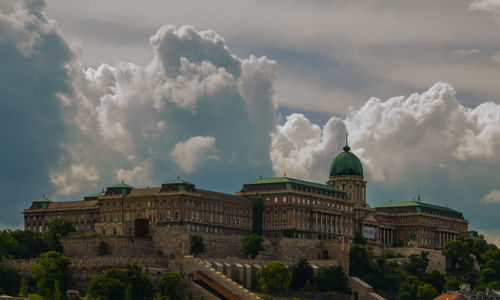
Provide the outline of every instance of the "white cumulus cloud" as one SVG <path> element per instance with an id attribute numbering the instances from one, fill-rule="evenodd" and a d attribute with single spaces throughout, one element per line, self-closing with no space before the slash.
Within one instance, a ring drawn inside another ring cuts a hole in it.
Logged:
<path id="1" fill-rule="evenodd" d="M 481 200 L 481 202 L 486 203 L 500 203 L 500 190 L 492 190 L 492 191 L 485 195 Z"/>
<path id="2" fill-rule="evenodd" d="M 363 161 L 373 180 L 383 181 L 393 179 L 413 168 L 431 167 L 438 165 L 446 166 L 449 161 L 475 159 L 498 161 L 500 149 L 500 105 L 485 102 L 474 109 L 467 108 L 460 104 L 455 97 L 455 90 L 447 83 L 438 83 L 422 94 L 413 94 L 408 97 L 399 96 L 383 101 L 372 97 L 358 110 L 352 109 L 344 120 L 334 117 L 322 128 L 312 123 L 302 115 L 295 114 L 288 116 L 284 125 L 278 127 L 272 137 L 271 157 L 276 175 L 284 171 L 298 175 L 303 174 L 311 179 L 324 180 L 326 175 L 319 177 L 320 173 L 314 173 L 323 165 L 327 166 L 339 151 L 344 142 L 343 132 L 349 132 L 349 140 L 353 150 Z"/>
<path id="3" fill-rule="evenodd" d="M 160 28 L 150 39 L 153 55 L 150 63 L 145 67 L 130 63 L 102 64 L 96 68 L 86 68 L 76 60 L 70 67 L 74 92 L 70 95 L 59 95 L 66 110 L 66 120 L 69 126 L 76 129 L 71 141 L 63 145 L 68 152 L 56 167 L 60 174 L 69 172 L 68 162 L 77 161 L 95 167 L 103 185 L 118 179 L 126 179 L 131 184 L 145 183 L 156 184 L 172 176 L 190 173 L 194 182 L 199 175 L 197 155 L 206 155 L 212 159 L 219 155 L 226 158 L 221 166 L 205 165 L 217 172 L 226 168 L 236 172 L 241 168 L 256 174 L 270 168 L 269 155 L 270 134 L 275 126 L 274 82 L 277 69 L 276 63 L 264 57 L 241 59 L 232 54 L 221 36 L 212 30 L 200 31 L 189 25 L 178 27 L 167 25 Z M 235 184 L 238 176 L 230 172 L 220 175 L 230 179 L 217 181 Z"/>
<path id="4" fill-rule="evenodd" d="M 215 138 L 210 136 L 195 136 L 197 137 L 192 137 L 185 141 L 177 143 L 174 148 L 170 154 L 170 156 L 173 160 L 184 172 L 189 173 L 194 172 L 199 165 L 201 163 L 208 160 L 216 160 L 219 158 L 216 153 Z"/>

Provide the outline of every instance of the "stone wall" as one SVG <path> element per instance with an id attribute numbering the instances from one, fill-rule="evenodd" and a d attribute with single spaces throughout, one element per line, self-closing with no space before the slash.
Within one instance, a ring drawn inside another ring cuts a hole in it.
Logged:
<path id="1" fill-rule="evenodd" d="M 172 260 L 189 254 L 190 237 L 193 235 L 202 235 L 207 251 L 199 256 L 201 258 L 243 258 L 240 249 L 243 235 L 231 234 L 192 233 L 187 232 L 184 228 L 177 226 L 172 226 L 168 227 L 157 227 L 152 232 L 152 236 L 154 247 L 154 253 L 160 253 L 168 257 Z M 257 258 L 259 260 L 276 260 L 283 261 L 289 264 L 293 264 L 302 259 L 314 260 L 323 259 L 334 260 L 344 268 L 345 272 L 348 272 L 348 255 L 349 245 L 345 243 L 342 239 L 330 240 L 295 239 L 291 238 L 264 238 L 263 246 L 265 250 L 261 252 Z"/>
<path id="2" fill-rule="evenodd" d="M 441 273 L 445 273 L 446 269 L 446 257 L 442 255 L 440 250 L 436 250 L 432 249 L 415 247 L 398 247 L 396 248 L 374 248 L 374 254 L 377 256 L 381 255 L 383 251 L 391 251 L 395 254 L 399 253 L 405 257 L 407 257 L 413 254 L 420 255 L 423 250 L 429 253 L 428 257 L 429 263 L 426 271 L 430 272 L 435 269 Z"/>
<path id="3" fill-rule="evenodd" d="M 100 243 L 104 242 L 108 245 L 110 253 L 109 254 L 114 256 L 129 257 L 136 257 L 152 255 L 156 254 L 153 248 L 153 241 L 149 239 L 119 236 L 93 236 L 91 237 L 78 237 L 66 238 L 61 240 L 65 255 L 72 257 L 90 257 L 98 255 L 98 248 Z"/>

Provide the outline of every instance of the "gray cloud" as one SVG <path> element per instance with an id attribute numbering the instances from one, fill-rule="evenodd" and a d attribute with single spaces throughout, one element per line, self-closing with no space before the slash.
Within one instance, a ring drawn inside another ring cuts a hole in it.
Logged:
<path id="1" fill-rule="evenodd" d="M 28 207 L 31 201 L 38 199 L 43 192 L 50 194 L 53 190 L 49 176 L 49 171 L 59 158 L 63 150 L 59 146 L 65 139 L 67 133 L 62 115 L 63 111 L 57 95 L 62 93 L 71 94 L 72 90 L 66 66 L 72 60 L 72 53 L 52 23 L 45 16 L 42 11 L 45 3 L 38 1 L 28 1 L 23 4 L 16 3 L 8 7 L 6 2 L 0 9 L 0 88 L 0 138 L 2 145 L 0 160 L 0 188 L 3 194 L 1 202 L 3 208 L 0 213 L 0 218 L 5 224 L 17 225 L 21 223 L 22 209 Z"/>

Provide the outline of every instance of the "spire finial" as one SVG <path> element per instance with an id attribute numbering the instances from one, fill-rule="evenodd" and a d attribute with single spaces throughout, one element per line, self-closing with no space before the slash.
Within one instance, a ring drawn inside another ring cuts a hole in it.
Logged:
<path id="1" fill-rule="evenodd" d="M 418 201 L 421 202 L 420 190 L 420 186 L 419 184 L 418 191 Z"/>
<path id="2" fill-rule="evenodd" d="M 180 178 L 178 175 L 177 177 L 178 181 Z"/>
<path id="3" fill-rule="evenodd" d="M 350 147 L 348 145 L 348 134 L 346 131 L 346 144 L 343 148 L 344 151 L 348 152 L 350 149 Z"/>
<path id="4" fill-rule="evenodd" d="M 121 182 L 123 185 L 124 182 L 122 178 Z"/>

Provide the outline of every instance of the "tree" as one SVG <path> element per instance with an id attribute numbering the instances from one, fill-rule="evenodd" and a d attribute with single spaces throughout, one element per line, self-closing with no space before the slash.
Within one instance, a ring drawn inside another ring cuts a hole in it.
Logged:
<path id="1" fill-rule="evenodd" d="M 182 300 L 184 297 L 184 290 L 182 284 L 183 276 L 181 272 L 172 272 L 165 274 L 162 280 L 161 287 L 162 287 L 163 295 L 168 297 L 171 300 Z"/>
<path id="2" fill-rule="evenodd" d="M 198 235 L 192 235 L 190 241 L 190 254 L 191 254 L 196 257 L 196 256 L 205 252 L 206 251 L 206 247 L 202 236 Z"/>
<path id="3" fill-rule="evenodd" d="M 343 271 L 342 267 L 338 266 L 333 266 L 329 267 L 325 266 L 321 266 L 319 270 L 317 275 L 315 279 L 315 284 L 319 290 L 324 291 L 331 291 L 329 292 L 335 291 L 344 293 L 349 291 L 348 285 L 348 281 L 347 277 Z"/>
<path id="4" fill-rule="evenodd" d="M 21 276 L 18 269 L 10 266 L 6 266 L 2 263 L 0 263 L 0 290 L 9 295 L 16 295 L 20 288 L 21 280 Z"/>
<path id="5" fill-rule="evenodd" d="M 132 287 L 132 299 L 153 299 L 154 295 L 154 288 L 153 283 L 149 276 L 141 273 L 141 267 L 134 263 L 127 263 L 124 269 L 112 269 L 107 272 L 106 278 L 110 278 L 120 280 L 123 284 L 123 288 L 124 290 L 130 283 Z"/>
<path id="6" fill-rule="evenodd" d="M 349 254 L 349 258 L 350 268 L 349 266 L 350 275 L 355 276 L 362 276 L 367 274 L 371 271 L 373 263 L 373 248 L 370 246 L 365 246 L 354 244 L 350 249 Z"/>
<path id="7" fill-rule="evenodd" d="M 367 242 L 363 235 L 360 231 L 355 231 L 354 233 L 354 237 L 353 242 L 354 244 L 365 245 L 366 245 Z"/>
<path id="8" fill-rule="evenodd" d="M 60 287 L 59 282 L 58 280 L 55 280 L 54 287 L 53 296 L 53 300 L 62 300 L 62 295 Z"/>
<path id="9" fill-rule="evenodd" d="M 125 284 L 121 281 L 119 279 L 106 277 L 102 278 L 95 277 L 90 281 L 87 293 L 89 295 L 94 299 L 111 300 L 123 300 L 125 292 Z M 128 285 L 127 288 L 128 291 Z"/>
<path id="10" fill-rule="evenodd" d="M 243 253 L 245 257 L 250 257 L 251 259 L 255 259 L 259 253 L 260 251 L 264 250 L 263 245 L 262 247 L 263 239 L 263 238 L 257 234 L 253 233 L 255 234 L 248 235 L 243 238 L 241 242 L 241 250 Z"/>
<path id="11" fill-rule="evenodd" d="M 413 279 L 413 280 L 402 283 L 398 290 L 398 295 L 397 293 L 396 299 L 401 300 L 418 300 L 417 296 L 418 292 L 418 287 L 419 283 L 417 279 Z"/>
<path id="12" fill-rule="evenodd" d="M 88 292 L 91 297 L 102 300 L 122 300 L 125 296 L 131 299 L 143 299 L 152 300 L 154 296 L 154 288 L 152 282 L 148 275 L 141 274 L 141 269 L 136 263 L 127 263 L 124 269 L 112 269 L 108 270 L 104 278 L 94 278 L 90 283 Z"/>
<path id="13" fill-rule="evenodd" d="M 124 298 L 124 300 L 133 300 L 133 294 L 132 285 L 133 284 L 129 283 L 126 288 Z"/>
<path id="14" fill-rule="evenodd" d="M 422 275 L 422 281 L 426 283 L 428 283 L 434 287 L 435 287 L 438 292 L 442 292 L 443 291 L 446 280 L 444 276 L 436 270 L 434 270 L 430 273 L 426 273 Z"/>
<path id="15" fill-rule="evenodd" d="M 48 247 L 47 242 L 40 233 L 29 231 L 16 230 L 11 233 L 13 238 L 17 241 L 19 245 L 18 249 L 14 255 L 17 258 L 32 258 L 36 257 L 40 254 L 47 251 Z"/>
<path id="16" fill-rule="evenodd" d="M 482 269 L 481 269 L 477 287 L 478 289 L 482 290 L 486 288 L 491 288 L 493 289 L 500 288 L 500 250 L 495 248 L 490 248 L 483 254 L 482 254 L 481 258 L 484 263 Z"/>
<path id="17" fill-rule="evenodd" d="M 453 240 L 455 241 L 450 241 L 446 243 L 442 251 L 442 255 L 449 257 L 451 260 L 451 270 L 458 270 L 460 273 L 472 271 L 473 261 L 471 255 L 470 257 L 471 250 L 468 243 L 462 240 Z"/>
<path id="18" fill-rule="evenodd" d="M 291 282 L 291 273 L 283 262 L 274 262 L 270 263 L 265 267 L 262 270 L 261 276 L 258 281 L 262 291 L 267 292 L 275 292 L 279 291 L 288 290 Z"/>
<path id="19" fill-rule="evenodd" d="M 72 276 L 69 266 L 71 263 L 68 257 L 56 251 L 50 251 L 40 254 L 37 258 L 37 262 L 31 266 L 34 278 L 37 282 L 36 284 L 39 294 L 43 296 L 48 295 L 46 296 L 52 295 L 52 291 L 56 281 L 58 281 L 62 291 L 66 291 L 69 286 Z"/>
<path id="20" fill-rule="evenodd" d="M 60 242 L 61 238 L 69 235 L 69 233 L 75 231 L 75 228 L 71 220 L 63 218 L 56 218 L 49 223 L 49 231 L 46 235 L 47 245 L 48 243 L 48 249 L 63 253 L 63 248 Z"/>
<path id="21" fill-rule="evenodd" d="M 427 283 L 420 283 L 417 289 L 417 299 L 420 300 L 431 300 L 435 298 L 435 297 L 439 295 L 435 287 Z"/>
<path id="22" fill-rule="evenodd" d="M 299 290 L 303 288 L 308 281 L 310 285 L 314 283 L 313 282 L 314 276 L 312 267 L 306 259 L 301 259 L 297 264 L 293 266 L 292 271 L 292 278 L 290 288 L 294 290 Z"/>
<path id="23" fill-rule="evenodd" d="M 409 261 L 406 267 L 409 273 L 420 278 L 422 277 L 426 270 L 429 262 L 428 255 L 429 253 L 425 251 L 421 251 L 420 255 L 413 254 L 409 256 Z"/>

